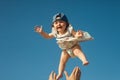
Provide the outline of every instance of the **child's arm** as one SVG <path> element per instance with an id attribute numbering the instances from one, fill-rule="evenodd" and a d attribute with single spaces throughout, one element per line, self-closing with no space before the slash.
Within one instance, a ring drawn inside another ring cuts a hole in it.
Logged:
<path id="1" fill-rule="evenodd" d="M 49 39 L 54 37 L 50 32 L 49 34 L 43 31 L 42 26 L 41 27 L 37 26 L 35 27 L 35 31 L 41 35 L 45 38 Z"/>
<path id="2" fill-rule="evenodd" d="M 72 30 L 72 35 L 76 38 L 81 38 L 83 36 L 83 32 L 79 30 L 78 31 Z"/>

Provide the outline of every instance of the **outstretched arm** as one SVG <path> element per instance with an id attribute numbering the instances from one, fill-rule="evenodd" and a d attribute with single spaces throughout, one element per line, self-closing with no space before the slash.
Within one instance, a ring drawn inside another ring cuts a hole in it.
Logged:
<path id="1" fill-rule="evenodd" d="M 36 26 L 35 29 L 35 31 L 41 35 L 45 38 L 49 39 L 54 37 L 51 33 L 47 34 L 49 33 L 44 32 L 42 26 Z"/>

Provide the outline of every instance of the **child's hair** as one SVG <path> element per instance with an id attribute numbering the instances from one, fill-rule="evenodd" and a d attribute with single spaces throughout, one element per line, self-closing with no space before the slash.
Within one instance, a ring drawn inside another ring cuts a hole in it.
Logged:
<path id="1" fill-rule="evenodd" d="M 55 22 L 59 20 L 65 21 L 66 23 L 66 29 L 65 29 L 66 31 L 69 25 L 68 19 L 65 14 L 61 13 L 58 13 L 53 16 L 52 27 L 54 27 L 53 24 Z"/>

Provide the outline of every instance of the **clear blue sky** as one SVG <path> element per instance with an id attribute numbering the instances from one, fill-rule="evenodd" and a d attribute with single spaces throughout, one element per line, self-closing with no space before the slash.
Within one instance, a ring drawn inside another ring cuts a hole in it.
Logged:
<path id="1" fill-rule="evenodd" d="M 80 67 L 82 72 L 82 75 L 81 80 L 120 80 L 120 57 L 119 59 L 120 53 L 120 49 L 119 45 L 120 38 L 119 33 L 120 35 L 120 1 L 118 0 L 58 0 L 60 1 L 54 0 L 0 0 L 0 80 L 48 80 L 48 76 L 53 69 L 57 74 L 58 63 L 59 65 L 59 59 L 61 52 L 61 51 L 58 47 L 55 39 L 48 40 L 43 38 L 38 34 L 34 32 L 34 26 L 37 25 L 43 25 L 43 29 L 47 32 L 51 32 L 51 24 L 53 15 L 57 13 L 58 12 L 62 12 L 68 16 L 69 22 L 73 25 L 75 30 L 79 29 L 87 31 L 95 38 L 93 41 L 90 41 L 81 43 L 82 48 L 87 57 L 90 62 L 89 66 L 84 67 L 81 62 L 78 58 L 72 59 L 69 60 L 66 66 L 66 70 L 70 73 L 76 65 Z M 65 80 L 65 78 L 62 78 L 62 80 Z"/>

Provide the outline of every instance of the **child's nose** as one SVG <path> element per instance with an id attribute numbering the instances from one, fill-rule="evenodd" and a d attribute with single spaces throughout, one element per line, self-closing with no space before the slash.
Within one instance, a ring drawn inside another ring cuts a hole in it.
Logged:
<path id="1" fill-rule="evenodd" d="M 58 25 L 62 24 L 60 23 L 62 22 L 58 22 Z"/>

